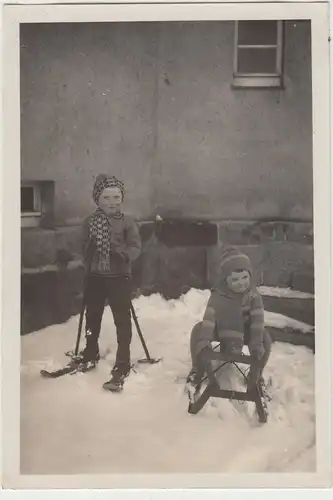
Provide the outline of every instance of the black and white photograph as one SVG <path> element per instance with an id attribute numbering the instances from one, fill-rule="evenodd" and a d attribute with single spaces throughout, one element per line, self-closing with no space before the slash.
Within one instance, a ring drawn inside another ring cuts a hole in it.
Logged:
<path id="1" fill-rule="evenodd" d="M 19 474 L 26 477 L 110 475 L 250 475 L 325 474 L 325 450 L 320 452 L 318 403 L 323 414 L 328 409 L 329 365 L 328 289 L 330 269 L 329 256 L 329 195 L 321 176 L 329 176 L 327 108 L 328 23 L 319 24 L 325 5 L 314 22 L 308 3 L 291 14 L 285 5 L 285 17 L 253 5 L 235 5 L 234 18 L 222 10 L 214 16 L 181 16 L 112 19 L 112 12 L 103 18 L 48 15 L 16 19 L 17 41 L 10 73 L 18 77 L 15 96 L 4 109 L 16 116 L 10 131 L 19 141 L 5 141 L 5 150 L 13 162 L 13 182 L 6 175 L 2 190 L 21 195 L 14 212 L 20 220 L 8 222 L 6 205 L 3 239 L 10 224 L 19 243 L 16 275 L 10 274 L 8 246 L 4 254 L 3 298 L 6 302 L 6 279 L 17 283 L 15 305 L 10 286 L 4 320 L 11 314 L 16 329 L 3 335 L 18 338 Z M 314 55 L 326 39 L 327 45 L 320 62 Z M 323 415 L 322 433 L 329 420 Z"/>

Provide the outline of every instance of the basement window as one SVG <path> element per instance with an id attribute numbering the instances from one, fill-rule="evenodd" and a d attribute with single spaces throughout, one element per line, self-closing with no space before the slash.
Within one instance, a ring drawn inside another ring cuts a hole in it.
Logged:
<path id="1" fill-rule="evenodd" d="M 233 87 L 238 88 L 280 88 L 282 85 L 282 66 L 283 44 L 283 21 L 265 20 L 260 20 L 256 21 L 235 21 L 234 57 Z"/>
<path id="2" fill-rule="evenodd" d="M 39 226 L 40 219 L 42 214 L 41 209 L 41 188 L 38 182 L 33 182 L 31 183 L 23 183 L 21 186 L 21 227 L 32 227 Z"/>

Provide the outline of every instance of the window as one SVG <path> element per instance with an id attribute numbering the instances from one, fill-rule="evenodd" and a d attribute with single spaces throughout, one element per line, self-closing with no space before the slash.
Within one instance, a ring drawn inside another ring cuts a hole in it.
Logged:
<path id="1" fill-rule="evenodd" d="M 282 83 L 283 21 L 261 21 L 235 21 L 235 28 L 234 67 L 234 77 L 233 86 L 238 87 L 281 87 Z"/>
<path id="2" fill-rule="evenodd" d="M 40 227 L 44 229 L 54 229 L 55 225 L 55 216 L 54 212 L 55 206 L 55 182 L 50 180 L 36 181 L 37 180 L 29 181 L 25 180 L 21 182 L 21 227 L 23 228 Z"/>
<path id="3" fill-rule="evenodd" d="M 23 183 L 21 186 L 21 223 L 22 227 L 27 227 L 38 226 L 41 215 L 41 194 L 40 185 L 37 183 Z"/>
<path id="4" fill-rule="evenodd" d="M 40 213 L 40 200 L 39 191 L 36 186 L 22 186 L 21 189 L 21 212 L 24 214 L 35 213 Z"/>

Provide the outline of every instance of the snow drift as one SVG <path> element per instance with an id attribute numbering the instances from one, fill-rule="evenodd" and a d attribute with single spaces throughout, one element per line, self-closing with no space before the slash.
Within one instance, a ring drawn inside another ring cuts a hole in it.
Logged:
<path id="1" fill-rule="evenodd" d="M 122 394 L 112 394 L 102 389 L 102 384 L 108 377 L 115 358 L 116 338 L 111 312 L 107 308 L 104 316 L 100 341 L 102 359 L 96 371 L 52 380 L 41 379 L 39 372 L 41 368 L 52 369 L 62 366 L 68 360 L 63 353 L 75 345 L 78 317 L 73 318 L 65 324 L 50 327 L 22 338 L 21 387 L 21 474 L 149 473 L 280 472 L 315 472 L 315 413 L 314 390 L 314 356 L 308 348 L 274 342 L 271 358 L 266 370 L 266 377 L 271 380 L 273 399 L 269 407 L 269 419 L 267 424 L 259 425 L 253 403 L 242 403 L 212 398 L 198 415 L 191 415 L 187 412 L 188 402 L 184 389 L 184 381 L 190 367 L 189 337 L 192 326 L 201 319 L 210 292 L 192 289 L 178 300 L 165 301 L 159 294 L 134 300 L 134 306 L 151 355 L 164 357 L 157 365 L 139 365 L 137 372 L 132 372 Z M 227 368 L 221 375 L 225 386 L 239 388 L 242 382 L 238 371 Z M 295 322 L 283 316 L 266 312 L 264 321 L 277 327 L 295 326 Z M 132 362 L 144 355 L 139 339 L 133 326 Z M 306 332 L 309 326 L 297 324 L 296 328 Z"/>

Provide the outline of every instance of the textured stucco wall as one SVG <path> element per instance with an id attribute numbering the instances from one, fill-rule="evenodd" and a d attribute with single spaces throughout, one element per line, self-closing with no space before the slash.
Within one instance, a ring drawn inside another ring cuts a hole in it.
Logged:
<path id="1" fill-rule="evenodd" d="M 79 222 L 92 208 L 91 189 L 94 175 L 102 171 L 113 172 L 125 180 L 127 187 L 127 211 L 142 219 L 148 219 L 159 213 L 218 220 L 229 219 L 312 219 L 312 152 L 310 24 L 306 22 L 286 22 L 285 90 L 235 90 L 231 89 L 233 54 L 233 22 L 214 23 L 171 23 L 23 25 L 21 29 L 21 112 L 22 178 L 55 181 L 55 215 L 58 226 Z"/>

